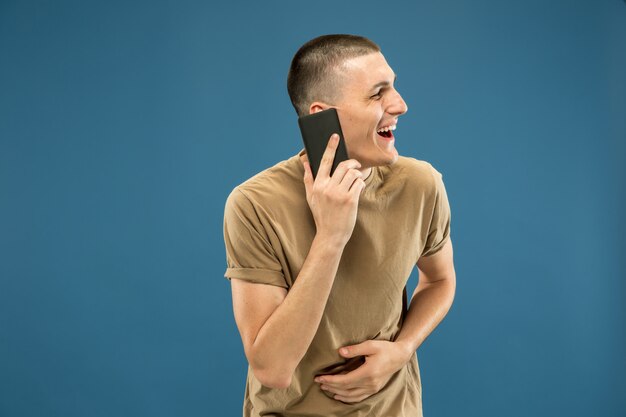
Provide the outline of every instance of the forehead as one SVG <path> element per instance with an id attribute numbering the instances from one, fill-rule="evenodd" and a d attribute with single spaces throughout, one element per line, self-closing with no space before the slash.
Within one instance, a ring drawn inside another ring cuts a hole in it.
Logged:
<path id="1" fill-rule="evenodd" d="M 380 52 L 357 57 L 346 60 L 340 68 L 340 72 L 345 76 L 345 88 L 351 89 L 366 90 L 378 83 L 384 81 L 391 83 L 393 82 L 395 75 L 393 71 L 386 61 L 384 57 Z"/>

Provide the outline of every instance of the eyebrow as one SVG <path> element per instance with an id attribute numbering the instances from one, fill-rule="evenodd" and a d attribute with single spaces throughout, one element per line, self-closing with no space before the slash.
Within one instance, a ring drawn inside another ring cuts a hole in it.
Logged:
<path id="1" fill-rule="evenodd" d="M 389 86 L 391 84 L 387 81 L 383 81 L 379 82 L 369 89 L 372 91 L 379 87 L 385 86 Z M 397 74 L 394 74 L 394 82 L 395 82 L 397 78 Z"/>

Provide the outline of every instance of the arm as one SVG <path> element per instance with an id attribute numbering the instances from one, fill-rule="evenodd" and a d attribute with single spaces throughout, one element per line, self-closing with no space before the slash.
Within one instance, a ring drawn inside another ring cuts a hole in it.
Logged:
<path id="1" fill-rule="evenodd" d="M 316 236 L 301 270 L 294 284 L 289 291 L 281 287 L 252 283 L 236 279 L 232 280 L 232 290 L 234 314 L 242 339 L 246 356 L 255 375 L 263 385 L 276 388 L 285 388 L 290 385 L 293 372 L 308 348 L 318 328 L 337 270 L 343 247 L 329 240 Z"/>
<path id="2" fill-rule="evenodd" d="M 353 159 L 341 162 L 331 177 L 330 172 L 339 137 L 330 141 L 322 160 L 317 176 L 314 181 L 307 159 L 303 158 L 306 198 L 315 221 L 316 233 L 311 247 L 299 274 L 289 291 L 279 287 L 248 283 L 235 279 L 231 280 L 235 318 L 242 337 L 245 353 L 255 375 L 263 385 L 278 388 L 289 387 L 295 369 L 305 354 L 316 333 L 331 290 L 343 250 L 352 233 L 355 224 L 359 197 L 364 187 L 359 162 Z"/>
<path id="3" fill-rule="evenodd" d="M 456 285 L 456 276 L 453 261 L 453 250 L 451 238 L 440 251 L 428 257 L 421 257 L 418 261 L 419 281 L 411 300 L 409 309 L 401 330 L 395 342 L 403 345 L 410 354 L 409 359 L 423 342 L 439 324 L 443 319 L 451 307 L 454 298 Z"/>
<path id="4" fill-rule="evenodd" d="M 412 298 L 408 312 L 398 336 L 394 342 L 374 340 L 368 340 L 359 344 L 342 348 L 339 353 L 345 357 L 367 356 L 366 363 L 352 372 L 342 375 L 324 375 L 316 378 L 315 382 L 320 383 L 320 388 L 334 394 L 335 399 L 349 403 L 358 402 L 378 392 L 384 387 L 391 377 L 410 361 L 418 347 L 442 320 L 448 311 L 453 301 L 455 289 L 455 274 L 453 262 L 453 252 L 450 238 L 439 251 L 428 257 L 421 257 L 418 261 L 418 268 L 420 272 L 419 282 Z"/>

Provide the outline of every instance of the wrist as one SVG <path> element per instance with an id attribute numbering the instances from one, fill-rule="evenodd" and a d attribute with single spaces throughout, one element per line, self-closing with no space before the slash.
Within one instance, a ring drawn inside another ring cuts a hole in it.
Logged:
<path id="1" fill-rule="evenodd" d="M 402 355 L 405 360 L 405 362 L 409 362 L 412 358 L 416 351 L 416 350 L 413 345 L 413 344 L 406 340 L 398 340 L 394 342 L 398 348 L 399 348 L 402 353 Z"/>
<path id="2" fill-rule="evenodd" d="M 318 232 L 315 236 L 314 241 L 321 246 L 329 249 L 342 251 L 347 243 L 345 239 L 336 235 L 327 234 L 322 232 Z"/>

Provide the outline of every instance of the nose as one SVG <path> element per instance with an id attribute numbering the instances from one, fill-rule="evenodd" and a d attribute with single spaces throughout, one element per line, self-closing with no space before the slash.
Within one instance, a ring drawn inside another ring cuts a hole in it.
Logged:
<path id="1" fill-rule="evenodd" d="M 398 91 L 394 89 L 394 94 L 390 99 L 388 109 L 387 107 L 387 112 L 394 115 L 402 115 L 408 111 L 408 107 L 406 103 L 401 96 Z"/>

